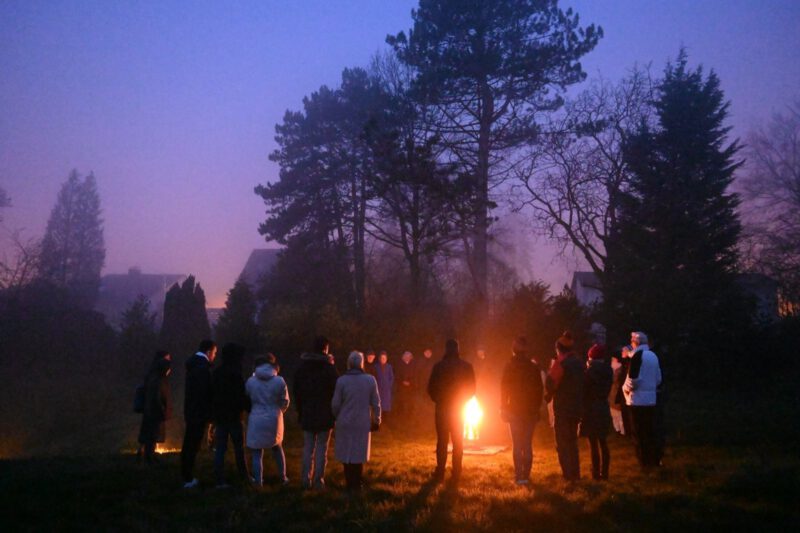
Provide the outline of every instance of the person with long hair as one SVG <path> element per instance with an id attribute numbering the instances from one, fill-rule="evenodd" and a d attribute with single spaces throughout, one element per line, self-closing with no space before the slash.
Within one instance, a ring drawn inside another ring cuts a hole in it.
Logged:
<path id="1" fill-rule="evenodd" d="M 166 421 L 171 418 L 172 408 L 169 381 L 169 376 L 171 372 L 171 355 L 165 351 L 157 351 L 144 380 L 144 406 L 138 440 L 146 462 L 150 464 L 157 462 L 155 455 L 156 444 L 165 442 L 166 428 Z"/>

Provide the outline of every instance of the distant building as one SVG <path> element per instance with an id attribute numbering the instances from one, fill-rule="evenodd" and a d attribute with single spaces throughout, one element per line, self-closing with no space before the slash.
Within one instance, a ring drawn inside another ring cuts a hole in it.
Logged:
<path id="1" fill-rule="evenodd" d="M 770 322 L 778 319 L 778 288 L 777 283 L 766 275 L 754 273 L 742 273 L 736 275 L 736 281 L 745 294 L 754 299 L 755 305 L 754 315 L 758 320 Z M 594 272 L 580 271 L 573 274 L 571 289 L 581 305 L 588 307 L 598 303 L 603 300 L 601 285 L 598 278 Z"/>
<path id="2" fill-rule="evenodd" d="M 278 256 L 280 249 L 254 249 L 251 253 L 239 277 L 245 280 L 253 291 L 257 290 L 260 281 L 262 277 L 268 274 L 277 262 Z"/>
<path id="3" fill-rule="evenodd" d="M 102 277 L 97 302 L 94 309 L 106 316 L 107 322 L 114 327 L 119 327 L 123 314 L 141 294 L 150 300 L 150 311 L 157 314 L 157 326 L 160 325 L 163 313 L 163 306 L 166 293 L 173 284 L 183 282 L 188 276 L 184 274 L 144 274 L 139 268 L 130 268 L 127 274 L 108 274 Z"/>
<path id="4" fill-rule="evenodd" d="M 600 281 L 594 272 L 582 271 L 574 273 L 570 288 L 573 293 L 580 304 L 586 307 L 589 307 L 602 301 L 602 293 Z"/>

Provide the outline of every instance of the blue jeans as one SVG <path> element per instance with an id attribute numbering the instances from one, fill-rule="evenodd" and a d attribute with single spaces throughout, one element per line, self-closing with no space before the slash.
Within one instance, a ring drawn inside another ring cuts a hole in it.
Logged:
<path id="1" fill-rule="evenodd" d="M 304 443 L 302 463 L 301 483 L 306 487 L 324 485 L 324 475 L 327 463 L 327 452 L 331 433 L 331 429 L 318 432 L 304 431 Z"/>
<path id="2" fill-rule="evenodd" d="M 227 448 L 228 436 L 232 442 L 237 468 L 240 474 L 244 478 L 248 477 L 244 458 L 243 431 L 241 422 L 237 422 L 232 424 L 216 424 L 214 433 L 215 449 L 214 466 L 217 484 L 225 484 L 224 467 L 224 461 Z"/>
<path id="3" fill-rule="evenodd" d="M 532 466 L 533 458 L 532 440 L 535 426 L 535 421 L 515 420 L 509 422 L 513 450 L 512 454 L 514 463 L 515 477 L 517 481 L 529 479 Z"/>
<path id="4" fill-rule="evenodd" d="M 273 458 L 276 464 L 278 476 L 281 482 L 284 483 L 288 481 L 286 474 L 286 469 L 285 456 L 281 443 L 271 448 Z M 263 449 L 252 449 L 252 474 L 256 485 L 261 486 L 263 483 L 263 470 L 262 466 L 263 456 Z"/>

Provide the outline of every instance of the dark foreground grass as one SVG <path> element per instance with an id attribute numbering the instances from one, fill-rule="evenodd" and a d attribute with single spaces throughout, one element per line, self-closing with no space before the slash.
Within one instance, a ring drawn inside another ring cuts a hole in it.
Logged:
<path id="1" fill-rule="evenodd" d="M 510 450 L 493 456 L 465 456 L 465 473 L 459 486 L 430 484 L 428 480 L 434 465 L 434 439 L 421 428 L 417 437 L 402 436 L 397 429 L 375 434 L 373 458 L 366 468 L 368 486 L 360 500 L 349 500 L 342 491 L 343 479 L 340 465 L 332 460 L 326 477 L 329 487 L 325 492 L 309 492 L 299 489 L 299 445 L 295 431 L 286 449 L 292 484 L 284 489 L 273 483 L 259 491 L 243 484 L 224 490 L 213 489 L 210 453 L 201 451 L 198 476 L 206 483 L 200 490 L 184 491 L 180 486 L 177 454 L 164 455 L 162 467 L 140 467 L 132 454 L 87 457 L 10 460 L 0 462 L 0 526 L 5 531 L 34 530 L 200 531 L 233 530 L 276 531 L 472 531 L 800 531 L 800 462 L 796 446 L 796 421 L 786 420 L 781 435 L 765 434 L 764 412 L 740 412 L 733 425 L 724 417 L 708 417 L 705 424 L 696 424 L 677 406 L 672 412 L 686 422 L 682 437 L 675 435 L 662 468 L 642 473 L 634 461 L 631 443 L 622 437 L 611 436 L 612 462 L 610 482 L 590 481 L 587 452 L 580 448 L 584 479 L 572 485 L 561 480 L 551 434 L 544 422 L 537 428 L 533 483 L 528 489 L 514 486 Z M 267 456 L 267 474 L 274 474 Z"/>

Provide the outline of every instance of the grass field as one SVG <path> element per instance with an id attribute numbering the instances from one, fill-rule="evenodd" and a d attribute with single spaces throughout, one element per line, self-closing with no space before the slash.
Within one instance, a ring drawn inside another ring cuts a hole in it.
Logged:
<path id="1" fill-rule="evenodd" d="M 272 478 L 263 490 L 241 485 L 225 490 L 213 489 L 210 453 L 201 451 L 198 476 L 206 483 L 200 490 L 184 491 L 180 486 L 177 454 L 164 455 L 161 467 L 140 467 L 132 454 L 121 453 L 90 457 L 56 457 L 0 461 L 0 523 L 5 531 L 34 530 L 206 531 L 219 530 L 294 531 L 603 531 L 799 531 L 800 523 L 800 457 L 798 453 L 797 393 L 781 408 L 767 408 L 774 402 L 750 402 L 740 408 L 695 395 L 670 404 L 671 440 L 663 468 L 644 473 L 636 466 L 630 441 L 611 435 L 611 478 L 607 483 L 589 480 L 588 452 L 581 440 L 582 481 L 570 485 L 561 480 L 550 429 L 543 422 L 536 428 L 533 484 L 523 489 L 514 485 L 510 450 L 491 456 L 465 456 L 464 474 L 460 485 L 433 485 L 427 481 L 434 466 L 434 437 L 424 428 L 431 423 L 422 420 L 413 438 L 393 428 L 375 434 L 373 457 L 365 470 L 368 485 L 361 499 L 349 500 L 344 493 L 341 466 L 334 461 L 329 462 L 326 492 L 309 492 L 299 489 L 299 432 L 291 431 L 286 445 L 291 485 L 281 489 Z M 274 474 L 270 460 L 265 474 Z"/>

